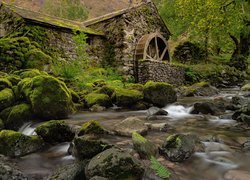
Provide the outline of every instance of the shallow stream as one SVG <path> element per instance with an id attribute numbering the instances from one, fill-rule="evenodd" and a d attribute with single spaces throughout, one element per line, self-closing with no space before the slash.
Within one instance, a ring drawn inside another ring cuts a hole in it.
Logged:
<path id="1" fill-rule="evenodd" d="M 205 152 L 197 152 L 189 159 L 182 163 L 172 163 L 162 158 L 159 159 L 162 163 L 174 171 L 181 180 L 223 180 L 225 173 L 232 169 L 250 171 L 250 153 L 245 153 L 241 151 L 241 145 L 248 140 L 250 140 L 250 129 L 243 129 L 238 126 L 236 121 L 230 119 L 232 112 L 229 111 L 220 117 L 207 115 L 193 115 L 189 114 L 192 108 L 193 102 L 210 101 L 216 98 L 230 98 L 238 93 L 237 89 L 225 89 L 216 97 L 188 97 L 179 99 L 177 103 L 168 106 L 164 108 L 169 113 L 168 116 L 160 118 L 158 120 L 144 120 L 148 123 L 156 124 L 163 123 L 168 123 L 167 132 L 162 132 L 154 130 L 150 130 L 146 137 L 155 143 L 160 145 L 168 134 L 177 133 L 192 133 L 197 135 L 205 146 Z M 49 175 L 58 167 L 64 164 L 72 163 L 75 159 L 67 153 L 69 143 L 64 143 L 56 146 L 50 147 L 41 152 L 28 155 L 17 160 L 17 164 L 22 171 L 28 175 L 30 179 L 45 179 Z M 114 124 L 128 117 L 135 116 L 142 119 L 146 119 L 147 115 L 147 111 L 110 111 L 97 113 L 89 112 L 80 112 L 72 116 L 66 120 L 68 124 L 75 125 L 81 125 L 89 120 L 98 120 L 107 129 L 112 129 Z M 108 135 L 107 139 L 118 146 L 126 148 L 132 148 L 131 138 L 126 137 L 114 136 Z M 28 135 L 34 134 L 34 128 L 39 124 L 27 123 L 19 130 Z"/>

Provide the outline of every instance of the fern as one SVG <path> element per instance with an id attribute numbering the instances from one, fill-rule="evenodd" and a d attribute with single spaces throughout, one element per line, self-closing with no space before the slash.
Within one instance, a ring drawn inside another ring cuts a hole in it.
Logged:
<path id="1" fill-rule="evenodd" d="M 150 162 L 151 160 L 151 164 L 150 168 L 154 170 L 157 173 L 155 174 L 161 178 L 165 179 L 169 179 L 169 178 L 171 175 L 170 171 L 159 162 L 157 160 L 155 157 L 151 156 Z"/>

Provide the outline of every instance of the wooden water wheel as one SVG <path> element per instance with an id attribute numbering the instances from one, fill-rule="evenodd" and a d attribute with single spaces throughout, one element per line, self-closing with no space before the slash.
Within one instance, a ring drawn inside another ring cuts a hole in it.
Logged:
<path id="1" fill-rule="evenodd" d="M 147 34 L 142 37 L 139 41 L 136 47 L 135 58 L 137 61 L 140 60 L 147 60 L 160 61 L 165 60 L 169 61 L 169 55 L 167 42 L 163 36 L 158 32 L 155 33 Z"/>

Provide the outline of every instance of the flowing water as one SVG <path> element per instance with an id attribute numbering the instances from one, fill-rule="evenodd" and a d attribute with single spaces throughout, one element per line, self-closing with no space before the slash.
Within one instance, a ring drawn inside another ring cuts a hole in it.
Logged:
<path id="1" fill-rule="evenodd" d="M 238 127 L 237 122 L 231 119 L 230 116 L 232 112 L 227 112 L 222 117 L 206 115 L 191 115 L 192 106 L 194 102 L 209 101 L 216 97 L 202 97 L 190 98 L 179 99 L 177 103 L 168 106 L 164 108 L 169 113 L 166 117 L 156 120 L 149 120 L 146 122 L 154 124 L 167 123 L 169 128 L 167 132 L 162 132 L 154 130 L 149 131 L 146 137 L 151 140 L 156 144 L 161 145 L 168 134 L 175 133 L 192 133 L 197 135 L 202 141 L 205 147 L 205 151 L 201 152 L 197 152 L 189 159 L 182 163 L 172 163 L 166 160 L 161 160 L 161 162 L 173 170 L 181 180 L 223 180 L 224 174 L 228 171 L 233 169 L 250 171 L 250 154 L 241 151 L 241 144 L 250 139 L 250 130 L 245 130 Z M 69 143 L 64 143 L 53 147 L 50 147 L 39 153 L 35 153 L 24 157 L 18 160 L 17 165 L 32 179 L 45 179 L 54 170 L 61 165 L 74 162 L 74 158 L 67 153 L 69 145 Z M 81 112 L 74 115 L 67 120 L 67 124 L 80 125 L 92 119 L 99 121 L 105 128 L 111 130 L 114 124 L 128 117 L 135 116 L 146 120 L 147 111 L 110 111 L 97 113 L 89 112 Z M 108 135 L 106 138 L 112 143 L 125 148 L 132 148 L 131 138 Z M 28 135 L 32 135 L 37 124 L 28 123 L 24 125 L 20 131 Z M 230 99 L 233 95 L 237 94 L 237 89 L 235 90 L 225 91 L 218 96 Z"/>

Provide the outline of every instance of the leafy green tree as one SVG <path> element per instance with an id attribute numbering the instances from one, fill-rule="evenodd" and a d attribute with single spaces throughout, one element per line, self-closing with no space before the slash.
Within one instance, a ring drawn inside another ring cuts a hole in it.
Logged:
<path id="1" fill-rule="evenodd" d="M 221 51 L 221 48 L 230 49 L 232 52 L 233 45 L 235 45 L 234 52 L 231 59 L 239 59 L 235 57 L 243 56 L 245 61 L 249 55 L 249 33 L 250 35 L 249 27 L 250 13 L 249 9 L 250 5 L 250 1 L 248 0 L 178 0 L 162 0 L 160 7 L 160 12 L 165 20 L 170 26 L 174 27 L 172 32 L 177 32 L 177 34 L 186 31 L 191 37 L 195 41 L 202 42 L 206 51 L 206 57 L 208 57 L 209 48 L 213 48 L 218 55 Z"/>

